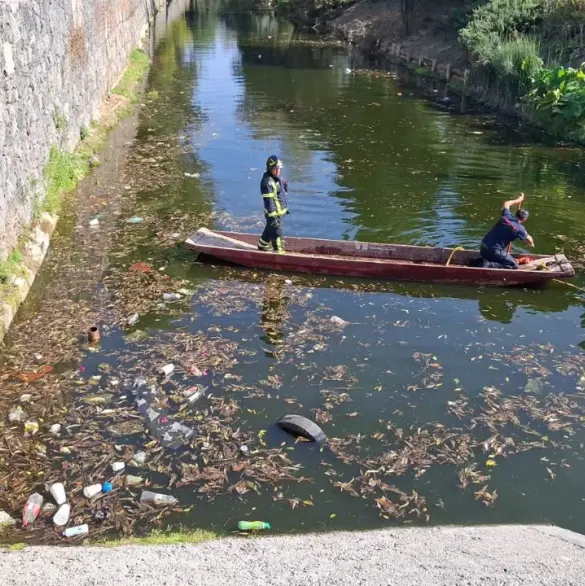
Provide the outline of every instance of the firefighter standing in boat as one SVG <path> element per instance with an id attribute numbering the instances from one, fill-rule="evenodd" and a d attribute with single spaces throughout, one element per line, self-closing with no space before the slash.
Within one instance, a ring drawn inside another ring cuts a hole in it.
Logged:
<path id="1" fill-rule="evenodd" d="M 258 243 L 258 249 L 262 251 L 270 251 L 271 247 L 276 252 L 280 254 L 284 254 L 284 237 L 282 225 L 283 217 L 289 213 L 288 209 L 287 192 L 288 187 L 287 182 L 282 180 L 280 175 L 283 164 L 276 155 L 272 155 L 267 159 L 266 170 L 262 177 L 261 184 L 261 192 L 264 204 L 264 212 L 266 221 L 266 225 Z"/>

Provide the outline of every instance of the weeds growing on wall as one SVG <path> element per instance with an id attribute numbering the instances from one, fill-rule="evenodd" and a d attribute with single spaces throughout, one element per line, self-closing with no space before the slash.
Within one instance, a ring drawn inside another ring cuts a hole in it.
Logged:
<path id="1" fill-rule="evenodd" d="M 10 276 L 18 272 L 18 268 L 23 259 L 22 253 L 17 249 L 10 254 L 8 258 L 0 263 L 0 286 L 9 282 Z"/>

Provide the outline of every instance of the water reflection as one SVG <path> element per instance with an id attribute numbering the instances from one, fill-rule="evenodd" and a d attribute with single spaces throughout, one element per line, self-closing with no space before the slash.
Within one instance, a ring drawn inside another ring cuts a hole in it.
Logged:
<path id="1" fill-rule="evenodd" d="M 264 333 L 261 337 L 261 340 L 272 346 L 278 346 L 283 344 L 284 332 L 286 323 L 290 316 L 288 309 L 290 301 L 290 296 L 286 294 L 287 286 L 282 279 L 269 279 L 264 288 L 260 318 L 260 326 Z"/>

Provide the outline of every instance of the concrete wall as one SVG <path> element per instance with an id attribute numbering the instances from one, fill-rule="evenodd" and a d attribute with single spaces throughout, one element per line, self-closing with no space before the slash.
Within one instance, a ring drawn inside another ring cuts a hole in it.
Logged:
<path id="1" fill-rule="evenodd" d="M 137 46 L 157 8 L 165 5 L 167 0 L 0 0 L 0 260 L 4 259 L 15 245 L 22 227 L 30 221 L 35 201 L 44 199 L 43 171 L 52 145 L 72 151 L 79 139 L 81 128 L 98 118 L 100 105 L 107 92 L 115 85 L 127 64 L 129 54 Z"/>

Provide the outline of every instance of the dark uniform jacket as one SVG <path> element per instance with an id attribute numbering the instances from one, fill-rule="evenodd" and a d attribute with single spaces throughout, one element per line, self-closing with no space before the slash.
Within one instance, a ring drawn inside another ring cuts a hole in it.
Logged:
<path id="1" fill-rule="evenodd" d="M 288 211 L 287 207 L 288 205 L 286 189 L 280 177 L 274 177 L 268 172 L 264 172 L 261 182 L 261 193 L 263 197 L 265 218 L 278 218 L 284 216 Z"/>
<path id="2" fill-rule="evenodd" d="M 498 252 L 505 250 L 510 243 L 519 238 L 525 241 L 528 235 L 526 230 L 509 209 L 503 209 L 501 213 L 500 219 L 482 240 L 482 246 L 490 250 Z"/>

